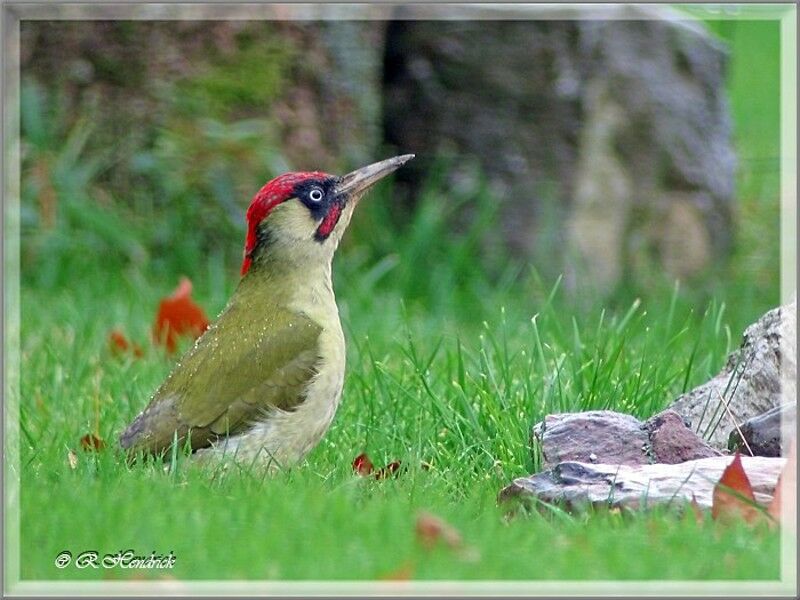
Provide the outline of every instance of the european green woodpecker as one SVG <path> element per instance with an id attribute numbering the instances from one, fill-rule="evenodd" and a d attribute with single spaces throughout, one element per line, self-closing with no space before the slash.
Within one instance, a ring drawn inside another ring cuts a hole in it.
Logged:
<path id="1" fill-rule="evenodd" d="M 330 425 L 341 399 L 345 370 L 345 343 L 332 285 L 331 272 L 332 258 L 360 198 L 373 184 L 414 157 L 405 155 L 378 162 L 339 177 L 320 172 L 287 173 L 270 181 L 257 192 L 246 213 L 247 230 L 240 282 L 228 303 L 212 325 L 185 354 L 153 396 L 149 404 L 123 432 L 119 444 L 130 453 L 162 454 L 177 439 L 181 448 L 189 445 L 198 457 L 215 458 L 229 457 L 284 467 L 298 462 L 320 441 Z"/>

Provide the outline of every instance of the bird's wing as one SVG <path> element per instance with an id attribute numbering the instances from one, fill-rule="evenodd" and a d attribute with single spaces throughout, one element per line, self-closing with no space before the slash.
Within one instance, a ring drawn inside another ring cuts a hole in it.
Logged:
<path id="1" fill-rule="evenodd" d="M 321 326 L 303 314 L 271 306 L 255 323 L 238 314 L 244 308 L 234 304 L 229 306 L 188 352 L 157 391 L 148 407 L 125 431 L 120 440 L 123 448 L 145 450 L 156 454 L 171 446 L 176 434 L 181 442 L 190 434 L 192 449 L 206 446 L 220 436 L 236 433 L 274 409 L 290 410 L 302 402 L 306 385 L 315 374 L 320 357 L 318 345 Z"/>

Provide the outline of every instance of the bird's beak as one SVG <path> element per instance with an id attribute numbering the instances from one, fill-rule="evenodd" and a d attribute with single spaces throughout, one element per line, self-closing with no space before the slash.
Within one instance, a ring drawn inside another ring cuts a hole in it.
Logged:
<path id="1" fill-rule="evenodd" d="M 344 195 L 353 198 L 357 198 L 370 187 L 380 179 L 391 173 L 416 156 L 413 154 L 398 156 L 374 163 L 351 172 L 341 177 L 336 184 L 335 189 L 337 195 Z"/>

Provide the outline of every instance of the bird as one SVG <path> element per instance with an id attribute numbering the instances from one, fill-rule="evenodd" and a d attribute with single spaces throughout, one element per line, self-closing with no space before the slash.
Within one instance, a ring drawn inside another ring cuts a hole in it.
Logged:
<path id="1" fill-rule="evenodd" d="M 247 229 L 239 282 L 223 310 L 183 356 L 153 394 L 147 407 L 120 433 L 119 444 L 129 457 L 155 455 L 168 458 L 174 443 L 199 459 L 220 460 L 226 458 L 283 469 L 298 463 L 321 441 L 331 424 L 341 400 L 345 373 L 345 342 L 333 288 L 331 271 L 334 254 L 361 198 L 378 181 L 415 157 L 411 153 L 376 162 L 339 177 L 318 171 L 285 173 L 269 181 L 254 195 L 246 213 Z"/>

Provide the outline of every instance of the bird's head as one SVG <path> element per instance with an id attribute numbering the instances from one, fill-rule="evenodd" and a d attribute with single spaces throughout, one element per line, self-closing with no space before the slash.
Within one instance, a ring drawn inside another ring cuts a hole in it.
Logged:
<path id="1" fill-rule="evenodd" d="M 252 264 L 268 251 L 313 259 L 331 257 L 350 221 L 355 206 L 366 191 L 377 181 L 395 170 L 415 156 L 403 155 L 371 164 L 340 177 L 321 172 L 296 172 L 283 174 L 271 180 L 256 193 L 247 211 L 247 231 L 241 275 L 248 273 Z"/>

